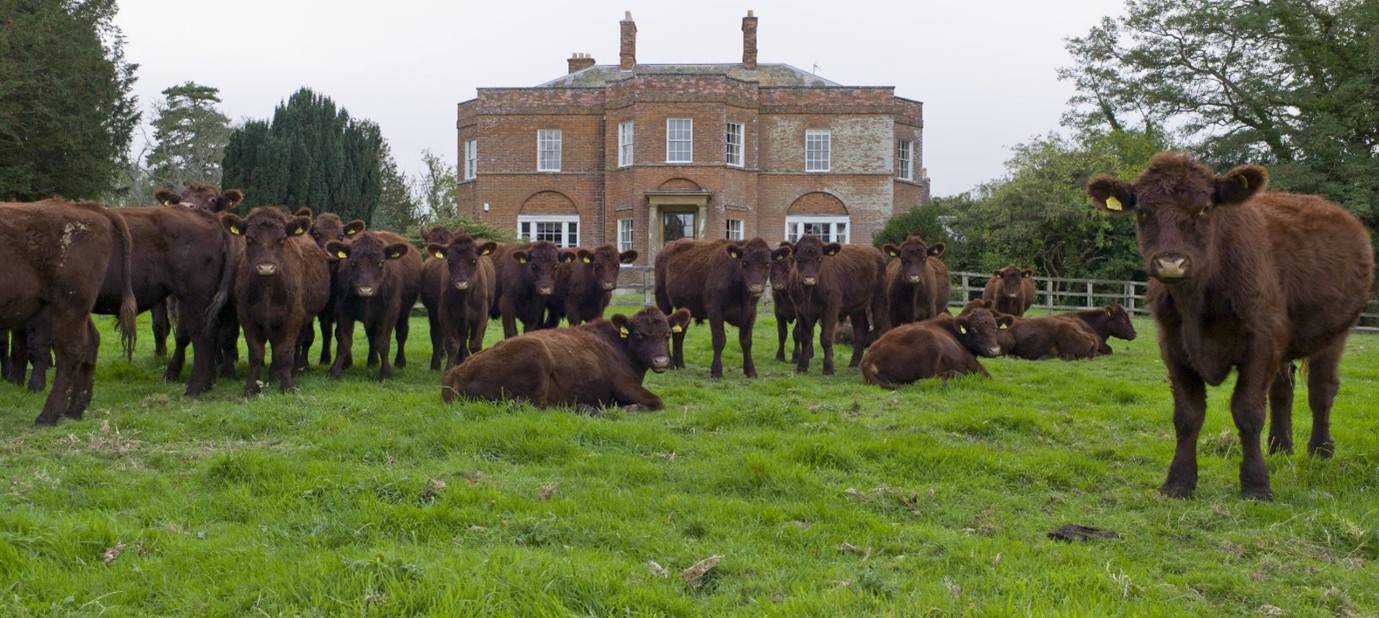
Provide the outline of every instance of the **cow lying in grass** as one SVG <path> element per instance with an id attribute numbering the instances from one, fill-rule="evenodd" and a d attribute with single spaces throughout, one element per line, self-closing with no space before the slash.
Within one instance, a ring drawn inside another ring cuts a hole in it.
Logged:
<path id="1" fill-rule="evenodd" d="M 1098 338 L 1098 354 L 1111 354 L 1113 350 L 1105 341 L 1110 337 L 1114 337 L 1126 340 L 1134 340 L 1137 335 L 1129 314 L 1124 307 L 1118 304 L 1098 308 L 1082 310 L 1056 317 L 1060 319 L 1071 319 L 1080 321 L 1091 332 Z"/>
<path id="2" fill-rule="evenodd" d="M 1013 317 L 1004 315 L 997 317 L 987 308 L 974 308 L 971 312 L 956 317 L 944 314 L 928 320 L 899 326 L 887 331 L 871 345 L 860 363 L 861 374 L 866 382 L 887 388 L 935 377 L 945 379 L 973 373 L 989 375 L 975 356 L 997 357 L 1002 349 L 997 342 L 997 331 L 1012 324 Z"/>
<path id="3" fill-rule="evenodd" d="M 619 314 L 571 328 L 538 330 L 505 340 L 470 357 L 445 373 L 442 385 L 442 399 L 448 403 L 456 398 L 524 401 L 543 408 L 554 406 L 637 406 L 649 410 L 659 410 L 664 407 L 661 399 L 642 386 L 647 369 L 660 373 L 671 367 L 667 341 L 673 331 L 683 331 L 691 319 L 688 309 L 677 310 L 668 318 L 657 308 L 649 307 L 630 317 Z"/>

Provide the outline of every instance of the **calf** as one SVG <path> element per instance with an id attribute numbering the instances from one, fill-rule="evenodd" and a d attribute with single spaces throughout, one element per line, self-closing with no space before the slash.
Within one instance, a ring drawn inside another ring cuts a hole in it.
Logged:
<path id="1" fill-rule="evenodd" d="M 748 241 L 680 239 L 667 245 L 656 255 L 654 263 L 654 292 L 657 306 L 668 315 L 673 308 L 686 308 L 696 320 L 709 320 L 714 354 L 709 374 L 713 378 L 722 378 L 722 351 L 726 344 L 724 322 L 738 327 L 744 374 L 750 378 L 758 377 L 751 354 L 753 329 L 760 298 L 765 292 L 773 254 L 764 240 L 755 238 Z M 685 335 L 683 329 L 673 336 L 673 361 L 676 368 L 684 368 L 683 343 Z"/>
<path id="2" fill-rule="evenodd" d="M 339 294 L 336 299 L 336 355 L 330 371 L 330 378 L 337 380 L 352 361 L 353 330 L 355 321 L 363 321 L 369 344 L 369 359 L 377 357 L 380 367 L 379 380 L 391 379 L 394 374 L 388 359 L 390 340 L 396 330 L 398 351 L 393 363 L 400 369 L 406 366 L 405 345 L 409 330 L 410 309 L 415 305 L 419 292 L 421 268 L 421 258 L 404 237 L 391 232 L 365 231 L 348 241 L 329 241 L 325 247 L 330 259 L 340 261 L 337 266 Z"/>
<path id="3" fill-rule="evenodd" d="M 556 269 L 555 293 L 548 297 L 546 324 L 551 327 L 556 326 L 561 318 L 567 319 L 570 326 L 576 326 L 584 322 L 601 318 L 611 300 L 613 291 L 616 287 L 621 264 L 631 264 L 638 258 L 638 252 L 631 250 L 619 253 L 613 245 L 607 244 L 593 250 L 577 249 L 574 260 L 562 261 Z"/>
<path id="4" fill-rule="evenodd" d="M 873 247 L 824 242 L 813 235 L 804 235 L 789 249 L 794 262 L 790 280 L 790 291 L 799 323 L 795 331 L 796 340 L 800 345 L 800 355 L 795 370 L 800 373 L 806 372 L 813 353 L 813 331 L 815 324 L 820 324 L 820 343 L 823 350 L 823 375 L 834 375 L 833 346 L 836 338 L 835 331 L 839 315 L 847 314 L 852 322 L 856 341 L 849 366 L 857 366 L 865 349 L 877 336 L 890 328 L 888 302 L 885 285 L 885 260 L 881 252 Z"/>
<path id="5" fill-rule="evenodd" d="M 984 288 L 982 298 L 993 302 L 995 311 L 1016 316 L 1022 316 L 1034 302 L 1036 294 L 1032 270 L 1011 264 L 1002 269 L 994 271 L 993 275 Z"/>
<path id="6" fill-rule="evenodd" d="M 247 397 L 260 391 L 260 377 L 267 345 L 273 346 L 270 380 L 277 380 L 283 393 L 294 389 L 293 374 L 307 366 L 306 352 L 301 347 L 312 330 L 312 319 L 327 302 L 329 293 L 329 270 L 325 252 L 307 236 L 311 221 L 305 216 L 292 216 L 277 207 L 263 206 L 254 209 L 243 219 L 231 213 L 222 214 L 222 224 L 229 233 L 244 238 L 245 250 L 237 259 L 234 287 L 235 306 L 246 341 L 249 366 L 244 392 Z"/>
<path id="7" fill-rule="evenodd" d="M 56 367 L 52 389 L 35 424 L 55 425 L 60 416 L 80 419 L 91 399 L 100 335 L 90 316 L 105 279 L 108 263 L 115 262 L 118 275 L 120 332 L 127 359 L 132 353 L 137 305 L 131 284 L 133 243 L 125 219 L 116 211 L 95 203 L 51 199 L 33 203 L 0 203 L 0 285 L 0 328 L 22 333 L 34 317 L 46 319 L 51 328 Z"/>
<path id="8" fill-rule="evenodd" d="M 1264 168 L 1254 165 L 1239 166 L 1222 175 L 1181 153 L 1161 153 L 1152 159 L 1146 171 L 1131 183 L 1107 176 L 1094 177 L 1086 189 L 1096 207 L 1113 214 L 1136 213 L 1137 241 L 1150 278 L 1146 300 L 1158 325 L 1160 349 L 1171 384 L 1177 445 L 1161 493 L 1173 497 L 1188 497 L 1197 485 L 1197 442 L 1206 412 L 1206 384 L 1221 385 L 1233 367 L 1238 372 L 1230 409 L 1241 440 L 1240 492 L 1247 498 L 1270 499 L 1268 469 L 1260 447 L 1266 400 L 1270 405 L 1269 447 L 1272 452 L 1292 450 L 1293 359 L 1305 359 L 1313 422 L 1309 453 L 1328 458 L 1334 450 L 1329 415 L 1339 383 L 1338 368 L 1348 332 L 1356 323 L 1372 291 L 1374 259 L 1369 233 L 1353 215 L 1320 197 L 1263 191 L 1269 177 Z"/>
<path id="9" fill-rule="evenodd" d="M 444 256 L 428 249 L 422 268 L 419 289 L 419 298 L 427 313 L 432 350 L 430 366 L 431 370 L 440 370 L 447 353 L 439 312 L 440 302 L 440 295 L 445 286 L 446 272 L 446 264 Z M 435 244 L 442 246 L 448 245 L 456 235 L 465 232 L 461 226 L 453 232 L 440 225 L 429 228 L 422 224 L 419 228 L 421 241 L 426 245 Z M 490 292 L 489 301 L 491 306 L 493 296 Z"/>
<path id="10" fill-rule="evenodd" d="M 429 292 L 438 299 L 436 313 L 442 349 L 448 357 L 447 370 L 463 362 L 468 356 L 481 350 L 489 318 L 488 314 L 495 283 L 494 268 L 489 256 L 498 246 L 493 242 L 477 243 L 460 229 L 450 242 L 444 243 L 432 242 L 427 245 L 427 252 L 435 257 L 426 264 L 440 264 L 443 278 L 430 284 L 439 288 Z M 433 346 L 438 338 L 432 335 Z M 433 369 L 436 363 L 433 355 Z"/>
<path id="11" fill-rule="evenodd" d="M 542 328 L 546 325 L 545 314 L 547 298 L 555 292 L 555 274 L 558 263 L 575 259 L 574 252 L 561 252 L 557 246 L 547 240 L 515 245 L 500 245 L 493 255 L 496 278 L 494 303 L 490 310 L 491 317 L 502 317 L 505 339 L 517 336 L 517 320 L 522 322 L 524 332 Z"/>
<path id="12" fill-rule="evenodd" d="M 322 213 L 314 219 L 308 232 L 315 243 L 325 251 L 327 243 L 331 241 L 342 241 L 352 238 L 366 229 L 366 223 L 357 219 L 345 224 L 336 213 Z M 318 322 L 322 344 L 318 359 L 319 364 L 327 364 L 333 361 L 331 342 L 334 334 L 336 297 L 340 294 L 338 280 L 338 261 L 331 261 L 329 265 L 330 287 L 327 303 L 316 316 Z M 303 350 L 308 353 L 314 341 L 314 333 L 308 333 Z M 295 213 L 299 216 L 311 217 L 311 209 L 301 208 Z"/>
<path id="13" fill-rule="evenodd" d="M 979 308 L 965 315 L 954 316 L 943 314 L 929 320 L 898 326 L 879 336 L 863 358 L 859 369 L 865 382 L 888 388 L 930 378 L 946 379 L 972 373 L 990 375 L 975 356 L 994 357 L 1001 353 L 996 334 L 999 328 L 1008 327 L 1015 318 L 1008 316 L 996 317 L 988 310 Z"/>
<path id="14" fill-rule="evenodd" d="M 1095 334 L 1078 321 L 1046 316 L 1031 318 L 1018 318 L 1006 329 L 1009 345 L 1003 345 L 1002 349 L 1007 355 L 1028 360 L 1041 360 L 1055 358 L 1066 360 L 1088 359 L 1099 355 L 1098 346 L 1100 341 Z"/>
<path id="15" fill-rule="evenodd" d="M 1075 320 L 1084 325 L 1098 339 L 1098 354 L 1110 354 L 1114 351 L 1105 341 L 1112 336 L 1129 341 L 1135 339 L 1137 334 L 1129 314 L 1124 307 L 1118 304 L 1098 308 L 1082 310 L 1056 317 L 1060 319 Z"/>
<path id="16" fill-rule="evenodd" d="M 885 278 L 890 310 L 890 323 L 892 327 L 911 322 L 925 320 L 949 312 L 947 306 L 951 291 L 951 279 L 948 268 L 939 258 L 946 251 L 946 245 L 941 242 L 929 246 L 918 236 L 911 236 L 898 246 L 887 243 L 881 248 L 884 254 L 894 259 L 885 268 Z"/>
<path id="17" fill-rule="evenodd" d="M 663 409 L 662 399 L 642 386 L 646 371 L 664 372 L 671 365 L 666 339 L 675 331 L 683 331 L 691 318 L 689 310 L 679 309 L 668 318 L 657 308 L 649 307 L 631 317 L 616 313 L 609 320 L 597 319 L 577 327 L 541 330 L 503 341 L 470 357 L 467 361 L 447 371 L 442 384 L 442 399 L 448 403 L 458 397 L 492 400 L 519 400 L 543 408 L 554 406 L 637 406 L 649 410 Z"/>

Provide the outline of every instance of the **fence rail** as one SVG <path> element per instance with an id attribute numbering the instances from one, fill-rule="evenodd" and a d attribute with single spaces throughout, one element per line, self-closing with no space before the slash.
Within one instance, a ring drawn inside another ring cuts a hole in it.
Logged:
<path id="1" fill-rule="evenodd" d="M 1145 300 L 1147 286 L 1146 282 L 1046 277 L 1034 277 L 1036 284 L 1036 301 L 1030 311 L 1041 310 L 1048 314 L 1071 311 L 1120 303 L 1133 315 L 1149 315 Z M 653 304 L 654 276 L 652 266 L 624 265 L 621 271 L 619 293 L 628 294 L 642 293 L 646 304 Z M 953 285 L 949 305 L 960 306 L 970 299 L 980 298 L 990 273 L 952 272 Z M 1379 333 L 1379 297 L 1368 302 L 1356 330 Z M 770 294 L 763 296 L 763 302 L 769 302 Z"/>

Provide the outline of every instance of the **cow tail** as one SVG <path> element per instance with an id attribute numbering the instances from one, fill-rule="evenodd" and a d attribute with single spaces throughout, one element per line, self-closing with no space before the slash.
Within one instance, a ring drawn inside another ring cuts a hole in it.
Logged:
<path id="1" fill-rule="evenodd" d="M 122 348 L 128 361 L 132 361 L 132 357 L 137 334 L 136 321 L 138 310 L 137 303 L 132 287 L 132 262 L 133 240 L 126 222 L 118 212 L 108 209 L 107 213 L 117 232 L 123 260 L 119 266 L 120 274 L 121 301 L 118 318 Z"/>
<path id="2" fill-rule="evenodd" d="M 235 241 L 222 231 L 223 245 L 223 264 L 217 289 L 206 311 L 203 332 L 204 337 L 211 339 L 217 336 L 219 331 L 219 315 L 227 302 L 233 281 Z"/>

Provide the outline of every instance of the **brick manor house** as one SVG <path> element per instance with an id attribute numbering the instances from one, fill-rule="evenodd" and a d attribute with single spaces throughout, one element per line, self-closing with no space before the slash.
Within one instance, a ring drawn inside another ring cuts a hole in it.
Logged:
<path id="1" fill-rule="evenodd" d="M 649 264 L 661 246 L 678 238 L 764 238 L 773 245 L 809 232 L 835 241 L 867 244 L 890 216 L 929 202 L 930 184 L 922 164 L 922 103 L 895 96 L 893 87 L 846 87 L 788 65 L 757 63 L 757 19 L 750 11 L 742 21 L 743 43 L 741 64 L 637 64 L 635 50 L 636 27 L 629 12 L 621 23 L 620 63 L 599 66 L 589 54 L 575 53 L 568 61 L 568 74 L 532 88 L 479 88 L 477 98 L 458 104 L 459 212 L 517 231 L 524 238 L 551 240 L 561 246 L 593 247 L 606 243 L 640 252 L 638 263 Z"/>

